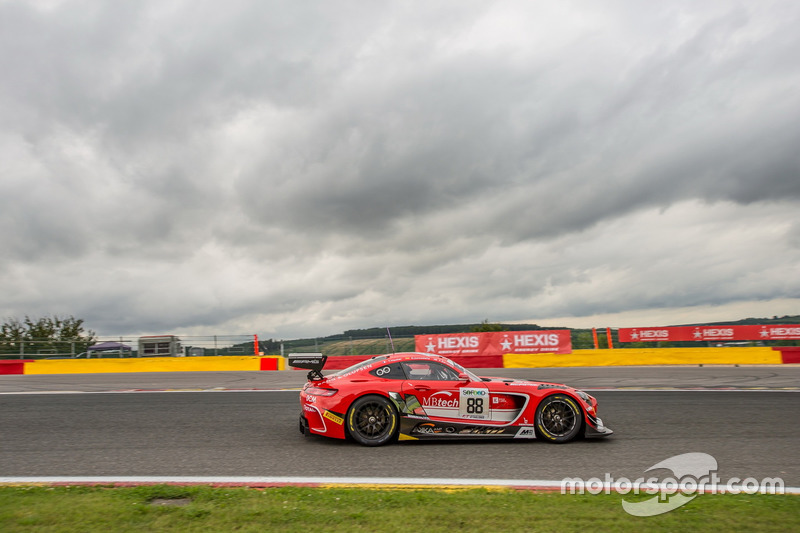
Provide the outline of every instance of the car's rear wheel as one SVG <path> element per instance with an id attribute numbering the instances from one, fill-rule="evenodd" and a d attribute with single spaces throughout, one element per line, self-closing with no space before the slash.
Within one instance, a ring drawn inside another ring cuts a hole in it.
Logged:
<path id="1" fill-rule="evenodd" d="M 540 438 L 549 442 L 562 443 L 570 441 L 580 433 L 582 426 L 582 411 L 573 398 L 562 394 L 556 394 L 547 397 L 542 400 L 536 410 L 536 431 Z"/>
<path id="2" fill-rule="evenodd" d="M 398 418 L 397 412 L 391 402 L 385 397 L 374 395 L 359 398 L 353 402 L 347 414 L 347 427 L 350 434 L 358 443 L 367 446 L 380 446 L 390 442 L 397 436 Z"/>

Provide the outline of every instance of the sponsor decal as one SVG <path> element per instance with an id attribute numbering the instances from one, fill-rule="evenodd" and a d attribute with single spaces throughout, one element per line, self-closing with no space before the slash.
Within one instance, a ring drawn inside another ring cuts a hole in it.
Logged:
<path id="1" fill-rule="evenodd" d="M 423 399 L 422 407 L 447 408 L 459 408 L 459 401 L 451 391 L 441 391 Z"/>
<path id="2" fill-rule="evenodd" d="M 484 427 L 474 426 L 470 426 L 462 429 L 458 431 L 458 434 L 465 435 L 497 435 L 505 433 L 505 428 Z"/>
<path id="3" fill-rule="evenodd" d="M 452 391 L 441 391 L 423 398 L 422 403 L 422 407 L 426 409 L 458 409 L 458 417 L 477 420 L 483 420 L 490 419 L 489 393 L 488 389 L 478 388 L 460 388 L 458 395 Z M 410 399 L 407 396 L 406 403 Z"/>
<path id="4" fill-rule="evenodd" d="M 534 439 L 536 438 L 535 429 L 534 427 L 520 427 L 518 431 L 513 438 L 519 438 Z"/>
<path id="5" fill-rule="evenodd" d="M 425 434 L 449 434 L 454 433 L 455 429 L 451 426 L 437 426 L 432 423 L 422 423 L 424 424 L 419 424 L 412 429 L 412 433 Z"/>
<path id="6" fill-rule="evenodd" d="M 390 367 L 389 366 L 385 366 L 376 370 L 376 375 L 379 377 L 390 373 L 391 371 Z"/>
<path id="7" fill-rule="evenodd" d="M 701 340 L 709 340 L 732 339 L 734 338 L 734 328 L 695 328 L 693 335 L 694 339 Z"/>
<path id="8" fill-rule="evenodd" d="M 504 350 L 511 353 L 513 345 L 514 351 L 523 352 L 530 348 L 547 347 L 549 348 L 558 347 L 559 343 L 559 338 L 558 334 L 552 333 L 541 333 L 535 334 L 532 333 L 528 334 L 521 334 L 513 335 L 513 342 L 509 339 L 509 335 L 505 333 L 503 341 L 500 343 Z"/>
<path id="9" fill-rule="evenodd" d="M 490 418 L 490 408 L 488 400 L 489 396 L 488 389 L 480 388 L 460 388 L 459 417 L 477 420 L 485 420 Z"/>
<path id="10" fill-rule="evenodd" d="M 800 339 L 800 326 L 794 325 L 725 325 L 712 327 L 692 326 L 679 326 L 656 328 L 618 328 L 619 342 L 691 341 L 725 341 L 768 340 L 795 340 Z"/>
<path id="11" fill-rule="evenodd" d="M 339 425 L 341 425 L 344 423 L 344 419 L 340 416 L 337 415 L 330 411 L 326 410 L 323 415 L 323 417 Z"/>
<path id="12" fill-rule="evenodd" d="M 344 369 L 328 377 L 328 379 L 339 379 L 363 371 L 368 372 L 377 366 L 381 366 L 385 365 L 385 361 L 382 360 L 388 356 L 379 356 L 379 360 L 374 360 L 368 359 L 354 365 L 353 369 L 347 372 L 342 373 Z"/>
<path id="13" fill-rule="evenodd" d="M 765 327 L 760 334 L 762 338 L 775 339 L 796 339 L 800 338 L 800 327 L 771 327 L 767 332 Z"/>
<path id="14" fill-rule="evenodd" d="M 443 428 L 437 427 L 431 423 L 420 424 L 418 427 L 417 425 L 417 431 L 427 433 L 441 433 Z"/>
<path id="15" fill-rule="evenodd" d="M 294 358 L 296 359 L 292 359 L 292 363 L 297 364 L 317 364 L 321 361 L 318 358 L 314 359 L 300 359 Z"/>
<path id="16" fill-rule="evenodd" d="M 419 424 L 412 429 L 412 433 L 429 434 L 433 434 L 436 432 L 435 429 L 442 429 L 440 428 L 435 428 L 433 424 Z"/>
<path id="17" fill-rule="evenodd" d="M 490 332 L 432 335 L 420 335 L 415 337 L 416 350 L 436 354 L 449 356 L 464 355 L 499 355 L 511 353 L 572 353 L 570 330 L 545 330 L 541 331 L 499 332 Z"/>
<path id="18" fill-rule="evenodd" d="M 634 329 L 630 337 L 636 341 L 655 340 L 666 340 L 669 336 L 669 331 L 665 329 L 652 329 L 638 330 Z"/>
<path id="19" fill-rule="evenodd" d="M 469 348 L 477 348 L 479 344 L 479 337 L 475 336 L 466 336 L 462 337 L 440 337 L 435 348 L 442 349 Z"/>

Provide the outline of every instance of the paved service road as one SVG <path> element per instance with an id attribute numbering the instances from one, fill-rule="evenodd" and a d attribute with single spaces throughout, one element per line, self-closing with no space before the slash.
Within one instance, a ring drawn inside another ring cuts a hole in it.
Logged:
<path id="1" fill-rule="evenodd" d="M 0 395 L 0 476 L 254 476 L 399 477 L 558 480 L 567 476 L 638 479 L 650 466 L 680 453 L 705 452 L 718 459 L 720 479 L 782 477 L 787 486 L 800 486 L 800 426 L 800 392 L 716 391 L 595 391 L 600 404 L 600 415 L 617 434 L 605 440 L 584 440 L 560 446 L 534 441 L 448 443 L 406 442 L 378 448 L 365 448 L 349 442 L 303 437 L 297 430 L 298 394 L 295 390 L 264 392 L 204 392 L 104 394 L 42 394 Z"/>

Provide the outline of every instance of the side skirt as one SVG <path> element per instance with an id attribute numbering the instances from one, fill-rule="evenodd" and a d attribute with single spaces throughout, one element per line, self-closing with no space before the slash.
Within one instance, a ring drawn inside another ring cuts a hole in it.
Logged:
<path id="1" fill-rule="evenodd" d="M 481 425 L 473 423 L 448 422 L 434 421 L 423 417 L 407 416 L 401 416 L 399 440 L 459 439 L 464 438 L 473 439 L 477 438 L 536 439 L 534 425 L 516 426 Z"/>

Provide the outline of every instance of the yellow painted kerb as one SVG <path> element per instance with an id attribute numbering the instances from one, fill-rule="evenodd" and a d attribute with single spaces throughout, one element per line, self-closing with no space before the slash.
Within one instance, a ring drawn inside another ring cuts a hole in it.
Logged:
<path id="1" fill-rule="evenodd" d="M 664 348 L 576 350 L 569 354 L 507 354 L 503 356 L 504 367 L 509 368 L 574 367 L 609 366 L 685 365 L 714 364 L 728 365 L 737 364 L 782 364 L 781 353 L 768 347 L 724 347 L 722 348 Z"/>
<path id="2" fill-rule="evenodd" d="M 107 373 L 158 372 L 224 371 L 260 371 L 260 360 L 264 357 L 250 356 L 215 356 L 213 357 L 180 357 L 138 358 L 71 360 L 40 360 L 25 364 L 25 374 L 62 374 Z"/>

